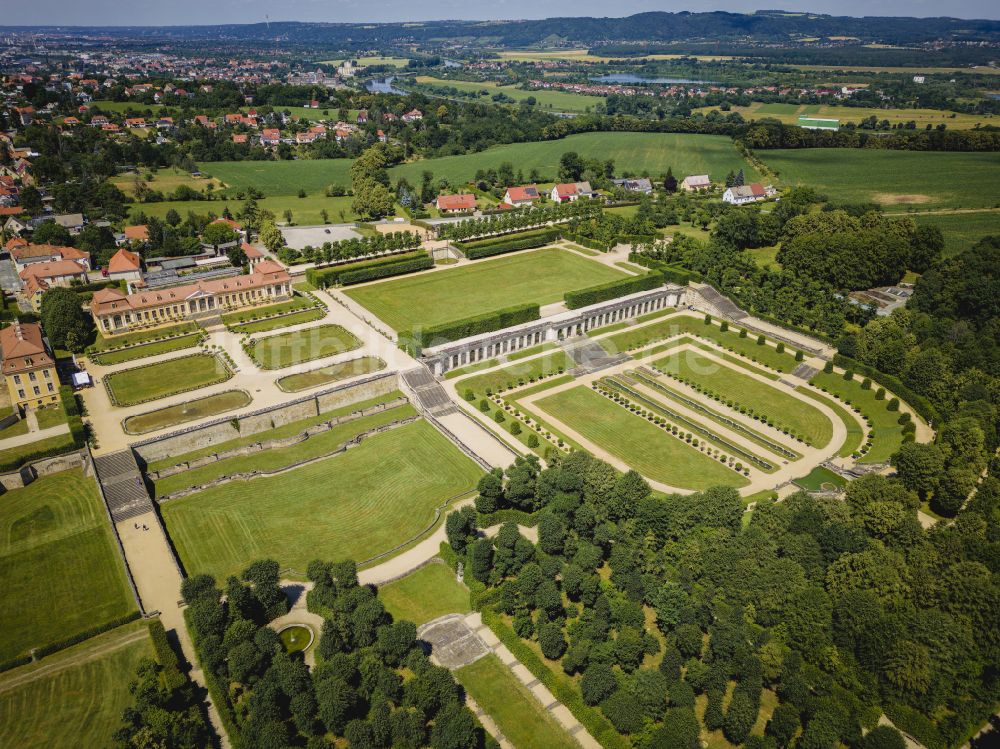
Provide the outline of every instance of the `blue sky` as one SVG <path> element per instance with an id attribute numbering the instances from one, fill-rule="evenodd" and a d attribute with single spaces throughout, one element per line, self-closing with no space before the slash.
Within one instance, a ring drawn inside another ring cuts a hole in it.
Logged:
<path id="1" fill-rule="evenodd" d="M 2 25 L 42 24 L 47 25 L 187 25 L 225 23 L 252 23 L 264 21 L 267 14 L 273 20 L 344 22 L 425 20 L 442 19 L 539 18 L 561 16 L 623 16 L 646 11 L 697 11 L 720 10 L 744 12 L 760 8 L 783 8 L 789 10 L 860 16 L 869 14 L 925 17 L 943 15 L 962 18 L 1000 18 L 1000 4 L 994 0 L 953 0 L 945 4 L 937 0 L 831 0 L 800 0 L 796 3 L 761 0 L 689 0 L 682 2 L 667 0 L 623 0 L 610 4 L 603 0 L 577 0 L 572 4 L 526 0 L 508 0 L 504 3 L 475 0 L 439 0 L 427 3 L 402 0 L 297 0 L 293 3 L 276 3 L 271 0 L 217 0 L 207 3 L 202 0 L 84 0 L 37 0 L 30 2 L 0 0 Z"/>

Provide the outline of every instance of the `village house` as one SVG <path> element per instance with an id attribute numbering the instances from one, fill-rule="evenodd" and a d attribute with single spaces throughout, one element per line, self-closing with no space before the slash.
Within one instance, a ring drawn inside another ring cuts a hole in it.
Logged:
<path id="1" fill-rule="evenodd" d="M 120 333 L 137 328 L 154 326 L 213 315 L 218 313 L 287 299 L 292 296 L 291 279 L 286 269 L 272 260 L 259 260 L 249 274 L 208 280 L 157 290 L 148 290 L 126 295 L 114 288 L 106 288 L 95 292 L 91 304 L 91 312 L 99 331 L 109 334 Z"/>
<path id="2" fill-rule="evenodd" d="M 27 243 L 11 249 L 11 258 L 14 262 L 16 270 L 20 272 L 32 264 L 63 261 L 72 261 L 76 263 L 85 271 L 90 269 L 90 253 L 70 247 L 64 247 L 45 244 L 34 244 Z"/>
<path id="3" fill-rule="evenodd" d="M 363 110 L 359 110 L 356 120 L 358 124 L 366 124 L 368 120 L 368 114 L 367 110 L 361 109 Z"/>
<path id="4" fill-rule="evenodd" d="M 414 109 L 404 114 L 403 114 L 401 118 L 403 122 L 410 123 L 420 121 L 423 119 L 423 113 L 418 109 Z"/>
<path id="5" fill-rule="evenodd" d="M 712 185 L 709 175 L 689 175 L 684 178 L 680 184 L 681 190 L 688 192 L 711 189 Z"/>
<path id="6" fill-rule="evenodd" d="M 43 293 L 53 287 L 68 287 L 74 283 L 87 283 L 87 272 L 81 265 L 71 260 L 55 260 L 57 261 L 32 263 L 19 273 L 23 285 L 21 293 L 36 313 L 41 309 L 41 300 Z"/>
<path id="7" fill-rule="evenodd" d="M 275 146 L 279 144 L 281 139 L 280 130 L 276 128 L 264 128 L 261 133 L 261 141 L 264 146 Z"/>
<path id="8" fill-rule="evenodd" d="M 766 199 L 768 195 L 763 186 L 757 182 L 747 186 L 734 186 L 727 188 L 722 197 L 723 202 L 733 205 L 741 205 L 761 201 Z"/>
<path id="9" fill-rule="evenodd" d="M 536 185 L 532 184 L 531 185 L 512 187 L 508 188 L 504 196 L 504 203 L 513 206 L 531 205 L 534 201 L 539 199 L 539 193 Z"/>
<path id="10" fill-rule="evenodd" d="M 141 259 L 140 255 L 122 247 L 109 259 L 106 276 L 110 279 L 130 282 L 141 281 L 142 277 Z"/>
<path id="11" fill-rule="evenodd" d="M 613 180 L 614 185 L 630 192 L 636 192 L 644 194 L 651 194 L 654 190 L 650 179 L 646 178 L 626 178 Z"/>
<path id="12" fill-rule="evenodd" d="M 125 226 L 119 244 L 128 244 L 133 242 L 144 243 L 149 241 L 149 233 L 147 225 L 137 225 L 135 226 Z"/>
<path id="13" fill-rule="evenodd" d="M 11 403 L 22 409 L 38 408 L 60 401 L 59 384 L 54 355 L 49 347 L 39 324 L 16 322 L 0 331 L 0 360 Z"/>
<path id="14" fill-rule="evenodd" d="M 474 211 L 476 207 L 476 195 L 467 193 L 456 195 L 438 195 L 436 202 L 436 207 L 442 213 L 448 213 Z"/>
<path id="15" fill-rule="evenodd" d="M 567 202 L 573 202 L 582 197 L 590 198 L 594 194 L 589 182 L 566 183 L 557 184 L 552 188 L 550 196 L 552 200 L 560 203 Z"/>

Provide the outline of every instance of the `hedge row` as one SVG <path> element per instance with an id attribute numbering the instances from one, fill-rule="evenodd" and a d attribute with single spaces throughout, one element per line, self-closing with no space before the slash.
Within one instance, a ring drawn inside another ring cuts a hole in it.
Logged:
<path id="1" fill-rule="evenodd" d="M 82 446 L 82 440 L 73 445 L 39 450 L 27 453 L 23 453 L 14 459 L 0 464 L 0 472 L 7 472 L 19 469 L 25 465 L 43 459 L 69 454 L 78 451 Z M 74 431 L 75 424 L 71 421 L 70 426 L 70 432 L 74 440 L 81 436 L 79 431 Z M 74 418 L 79 424 L 79 430 L 82 430 L 82 421 L 79 416 Z"/>
<path id="2" fill-rule="evenodd" d="M 103 280 L 84 284 L 70 285 L 69 289 L 74 292 L 79 294 L 87 292 L 94 292 L 106 288 L 115 287 L 124 293 L 126 282 L 123 280 Z"/>
<path id="3" fill-rule="evenodd" d="M 663 276 L 665 281 L 681 285 L 685 285 L 690 281 L 700 282 L 703 277 L 698 272 L 670 265 L 661 261 L 651 258 L 641 253 L 631 252 L 628 257 L 629 261 L 642 266 L 660 271 Z"/>
<path id="4" fill-rule="evenodd" d="M 384 256 L 378 258 L 326 268 L 311 268 L 306 271 L 306 277 L 310 284 L 319 288 L 324 288 L 338 283 L 343 274 L 380 266 L 418 258 L 427 254 L 422 250 L 416 250 Z"/>
<path id="5" fill-rule="evenodd" d="M 552 672 L 533 650 L 528 647 L 514 631 L 507 626 L 498 613 L 486 607 L 481 613 L 483 622 L 488 625 L 497 637 L 528 670 L 551 691 L 588 731 L 594 739 L 606 749 L 626 749 L 629 745 L 604 715 L 598 709 L 585 704 L 580 693 Z"/>
<path id="6" fill-rule="evenodd" d="M 152 619 L 147 622 L 148 631 L 156 654 L 156 659 L 161 666 L 165 684 L 170 691 L 186 686 L 188 679 L 181 669 L 180 663 L 175 652 L 168 642 L 163 623 L 158 619 Z"/>
<path id="7" fill-rule="evenodd" d="M 540 318 L 540 308 L 538 303 L 530 303 L 502 309 L 489 313 L 421 329 L 400 332 L 400 340 L 413 342 L 419 348 L 441 344 L 510 327 Z"/>
<path id="8" fill-rule="evenodd" d="M 0 663 L 0 672 L 2 672 L 25 665 L 33 661 L 30 656 L 20 656 L 15 658 L 9 659 Z"/>
<path id="9" fill-rule="evenodd" d="M 884 386 L 894 394 L 904 400 L 921 416 L 930 423 L 935 423 L 938 419 L 937 411 L 925 397 L 915 392 L 894 376 L 839 353 L 834 355 L 833 362 L 840 367 L 866 376 Z"/>
<path id="10" fill-rule="evenodd" d="M 35 650 L 35 658 L 41 658 L 79 643 L 103 633 L 124 625 L 141 618 L 137 609 L 128 614 L 109 621 L 103 624 L 82 631 L 70 637 L 43 646 Z"/>
<path id="11" fill-rule="evenodd" d="M 226 734 L 233 749 L 239 749 L 242 745 L 242 735 L 238 727 L 229 694 L 228 689 L 224 689 L 219 683 L 216 674 L 210 669 L 203 666 L 202 671 L 209 694 L 213 703 L 216 708 Z M 199 662 L 202 658 L 200 643 L 194 638 L 190 615 L 190 607 L 184 609 L 183 614 L 188 631 L 192 633 L 192 637 Z"/>
<path id="12" fill-rule="evenodd" d="M 454 243 L 469 259 L 477 259 L 519 250 L 541 247 L 558 239 L 560 235 L 559 229 L 549 228 L 535 231 L 521 233 L 498 238 L 467 243 Z"/>
<path id="13" fill-rule="evenodd" d="M 403 260 L 393 263 L 351 271 L 340 276 L 340 284 L 348 285 L 415 272 L 428 269 L 434 266 L 434 260 L 427 254 L 423 256 L 409 260 Z"/>
<path id="14" fill-rule="evenodd" d="M 656 288 L 663 285 L 664 281 L 663 276 L 659 271 L 654 271 L 640 276 L 634 276 L 574 291 L 567 292 L 564 296 L 565 303 L 569 309 L 576 309 L 612 299 Z"/>
<path id="15" fill-rule="evenodd" d="M 562 233 L 564 238 L 572 242 L 587 248 L 605 252 L 610 251 L 615 244 L 612 242 L 605 242 L 565 231 Z"/>

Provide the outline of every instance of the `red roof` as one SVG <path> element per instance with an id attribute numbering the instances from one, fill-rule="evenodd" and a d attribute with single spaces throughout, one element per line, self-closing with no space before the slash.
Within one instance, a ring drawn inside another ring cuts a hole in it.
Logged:
<path id="1" fill-rule="evenodd" d="M 577 188 L 576 183 L 563 183 L 555 185 L 555 189 L 558 196 L 560 198 L 568 197 L 577 194 Z"/>
<path id="2" fill-rule="evenodd" d="M 508 187 L 507 195 L 511 201 L 515 202 L 536 200 L 539 196 L 538 191 L 535 185 Z"/>
<path id="3" fill-rule="evenodd" d="M 476 204 L 476 197 L 472 194 L 461 194 L 457 195 L 439 195 L 437 199 L 437 206 L 438 210 L 471 210 L 475 208 Z"/>
<path id="4" fill-rule="evenodd" d="M 271 259 L 264 259 L 256 264 L 253 269 L 253 273 L 263 274 L 278 273 L 284 272 L 285 268 L 279 263 Z"/>
<path id="5" fill-rule="evenodd" d="M 138 225 L 136 226 L 126 226 L 123 231 L 123 232 L 127 240 L 148 241 L 149 239 L 148 225 Z"/>
<path id="6" fill-rule="evenodd" d="M 36 369 L 42 366 L 50 366 L 54 363 L 45 348 L 41 326 L 35 323 L 23 323 L 17 322 L 0 331 L 0 355 L 2 355 L 4 375 Z"/>
<path id="7" fill-rule="evenodd" d="M 766 194 L 764 188 L 761 184 L 757 183 L 751 183 L 750 187 L 755 197 L 765 197 Z"/>
<path id="8" fill-rule="evenodd" d="M 109 273 L 124 273 L 136 271 L 140 269 L 140 255 L 123 248 L 118 250 L 109 260 L 108 269 Z"/>
<path id="9" fill-rule="evenodd" d="M 248 259 L 264 258 L 264 253 L 246 242 L 243 242 L 241 247 Z"/>

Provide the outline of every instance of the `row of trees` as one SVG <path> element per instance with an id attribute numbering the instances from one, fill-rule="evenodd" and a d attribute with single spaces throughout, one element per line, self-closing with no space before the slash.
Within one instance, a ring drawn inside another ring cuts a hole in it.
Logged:
<path id="1" fill-rule="evenodd" d="M 459 240 L 468 240 L 542 226 L 551 223 L 559 223 L 571 220 L 591 218 L 601 215 L 602 209 L 600 201 L 582 199 L 561 204 L 555 203 L 533 206 L 522 209 L 439 225 L 436 230 L 440 238 Z"/>
<path id="2" fill-rule="evenodd" d="M 318 247 L 306 246 L 300 251 L 289 248 L 278 249 L 279 258 L 284 262 L 305 262 L 328 263 L 348 260 L 419 248 L 421 244 L 421 238 L 415 232 L 402 232 L 378 233 L 374 235 L 325 243 Z"/>

